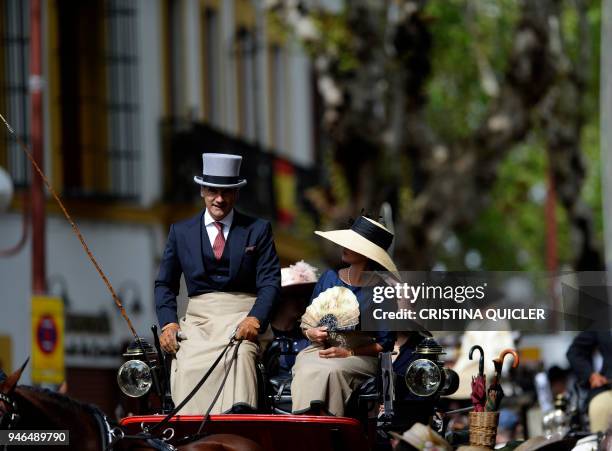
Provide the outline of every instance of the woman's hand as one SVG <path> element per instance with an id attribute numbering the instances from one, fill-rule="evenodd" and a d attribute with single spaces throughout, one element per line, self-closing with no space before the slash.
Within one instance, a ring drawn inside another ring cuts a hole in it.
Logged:
<path id="1" fill-rule="evenodd" d="M 326 349 L 319 351 L 319 356 L 322 358 L 344 358 L 354 356 L 354 352 L 350 349 L 339 347 L 331 347 Z"/>
<path id="2" fill-rule="evenodd" d="M 327 326 L 322 326 L 320 327 L 316 327 L 310 328 L 305 330 L 304 334 L 311 342 L 316 343 L 322 344 L 328 339 Z"/>

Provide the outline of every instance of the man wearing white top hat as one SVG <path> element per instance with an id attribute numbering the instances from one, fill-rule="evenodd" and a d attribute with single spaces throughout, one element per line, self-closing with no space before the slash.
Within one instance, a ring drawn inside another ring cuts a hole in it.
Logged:
<path id="1" fill-rule="evenodd" d="M 280 267 L 269 222 L 242 214 L 233 208 L 238 196 L 238 190 L 248 182 L 239 174 L 242 157 L 228 154 L 204 153 L 203 158 L 203 174 L 193 178 L 200 187 L 206 208 L 196 216 L 172 225 L 155 284 L 156 311 L 162 331 L 160 342 L 164 351 L 177 354 L 171 369 L 171 387 L 173 400 L 177 404 L 187 396 L 225 347 L 234 331 L 237 339 L 242 339 L 235 365 L 230 372 L 222 392 L 210 413 L 223 413 L 257 409 L 257 394 L 255 360 L 258 352 L 272 337 L 268 322 L 270 313 L 279 296 L 280 288 Z M 224 362 L 218 366 L 195 396 L 181 409 L 180 414 L 204 414 L 209 407 L 221 383 L 234 349 L 230 349 Z M 184 276 L 189 298 L 185 318 L 177 319 L 177 299 L 181 274 Z M 178 346 L 177 337 L 179 330 L 185 338 Z"/>

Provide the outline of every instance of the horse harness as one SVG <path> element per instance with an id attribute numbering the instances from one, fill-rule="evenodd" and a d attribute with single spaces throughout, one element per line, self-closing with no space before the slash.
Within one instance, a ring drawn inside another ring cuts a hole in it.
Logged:
<path id="1" fill-rule="evenodd" d="M 90 414 L 95 420 L 101 438 L 102 450 L 110 451 L 117 442 L 127 439 L 141 440 L 156 451 L 175 451 L 176 448 L 164 439 L 160 439 L 152 436 L 152 432 L 167 424 L 192 397 L 206 380 L 232 345 L 236 346 L 221 385 L 208 410 L 196 435 L 196 439 L 202 437 L 201 431 L 209 418 L 210 411 L 217 400 L 225 384 L 226 379 L 236 358 L 240 342 L 231 337 L 230 341 L 204 376 L 189 395 L 171 412 L 164 419 L 151 429 L 145 429 L 142 433 L 134 435 L 126 435 L 120 427 L 112 427 L 109 422 L 108 417 L 97 407 L 90 405 Z M 0 405 L 6 405 L 7 409 L 0 410 L 0 427 L 4 429 L 13 429 L 21 419 L 17 403 L 13 396 L 0 392 Z M 6 449 L 7 444 L 2 448 Z"/>
<path id="2" fill-rule="evenodd" d="M 4 411 L 0 417 L 0 425 L 2 428 L 11 429 L 16 425 L 20 418 L 16 401 L 12 397 L 7 394 L 0 392 L 0 401 L 10 408 Z M 5 417 L 8 416 L 8 421 L 5 425 Z"/>
<path id="3" fill-rule="evenodd" d="M 90 406 L 93 409 L 90 413 L 95 420 L 101 438 L 102 448 L 104 451 L 111 450 L 114 443 L 123 437 L 127 438 L 119 428 L 111 426 L 106 415 L 97 408 Z M 0 402 L 9 408 L 0 410 L 0 428 L 8 430 L 13 429 L 17 424 L 21 418 L 16 400 L 11 396 L 4 393 L 0 393 Z M 154 449 L 160 451 L 173 451 L 177 448 L 158 439 L 146 439 L 145 441 Z M 6 444 L 1 448 L 6 449 Z"/>
<path id="4" fill-rule="evenodd" d="M 8 409 L 2 411 L 0 418 L 0 428 L 9 430 L 14 428 L 18 422 L 20 418 L 16 401 L 12 397 L 7 394 L 0 392 L 0 398 L 1 404 L 7 405 Z M 8 444 L 5 443 L 1 449 L 7 450 Z M 5 424 L 5 418 L 8 417 L 8 420 Z"/>
<path id="5" fill-rule="evenodd" d="M 123 439 L 142 439 L 153 449 L 157 451 L 176 451 L 176 448 L 160 439 L 154 438 L 144 438 L 141 436 L 131 436 L 125 435 L 122 429 L 118 426 L 112 427 L 107 416 L 98 408 L 96 406 L 90 405 L 92 411 L 90 412 L 96 421 L 101 438 L 102 448 L 103 451 L 111 451 L 117 442 Z"/>

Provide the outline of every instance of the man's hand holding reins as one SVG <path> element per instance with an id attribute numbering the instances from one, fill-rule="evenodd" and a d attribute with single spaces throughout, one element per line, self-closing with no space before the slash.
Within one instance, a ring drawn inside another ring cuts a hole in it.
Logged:
<path id="1" fill-rule="evenodd" d="M 162 350 L 167 353 L 174 354 L 178 349 L 177 334 L 180 330 L 180 326 L 176 323 L 170 323 L 165 325 L 160 336 L 160 343 Z"/>
<path id="2" fill-rule="evenodd" d="M 245 339 L 256 343 L 260 327 L 259 320 L 255 317 L 249 316 L 242 320 L 237 329 L 235 335 L 236 339 L 240 340 Z"/>

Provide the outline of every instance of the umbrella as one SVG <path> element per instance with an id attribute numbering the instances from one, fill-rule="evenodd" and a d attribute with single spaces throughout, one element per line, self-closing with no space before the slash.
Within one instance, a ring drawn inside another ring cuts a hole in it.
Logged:
<path id="1" fill-rule="evenodd" d="M 501 352 L 499 357 L 493 360 L 495 371 L 492 381 L 487 391 L 487 398 L 485 407 L 485 411 L 498 411 L 504 395 L 502 388 L 500 384 L 503 362 L 506 355 L 511 354 L 513 357 L 513 361 L 512 368 L 516 368 L 519 363 L 519 357 L 517 351 L 510 349 L 506 349 Z"/>
<path id="2" fill-rule="evenodd" d="M 471 400 L 474 407 L 474 412 L 480 412 L 484 411 L 486 399 L 486 377 L 484 373 L 484 352 L 481 346 L 477 345 L 473 345 L 469 352 L 469 359 L 472 360 L 474 351 L 477 350 L 480 352 L 479 367 L 479 371 L 477 376 L 472 376 L 471 388 L 472 386 Z"/>

